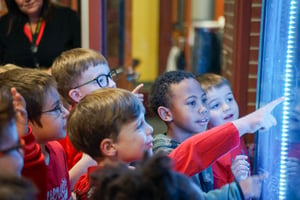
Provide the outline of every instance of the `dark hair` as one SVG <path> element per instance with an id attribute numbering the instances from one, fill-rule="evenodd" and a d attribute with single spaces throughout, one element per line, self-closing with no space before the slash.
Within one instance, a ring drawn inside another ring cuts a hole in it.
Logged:
<path id="1" fill-rule="evenodd" d="M 0 81 L 2 85 L 10 88 L 15 87 L 18 92 L 24 97 L 26 104 L 26 108 L 28 115 L 28 119 L 33 123 L 35 123 L 42 127 L 42 125 L 40 122 L 40 118 L 42 113 L 42 109 L 45 101 L 45 96 L 49 89 L 56 88 L 56 83 L 53 77 L 45 72 L 37 69 L 22 68 L 10 70 L 0 74 Z"/>
<path id="2" fill-rule="evenodd" d="M 15 115 L 12 99 L 12 94 L 11 96 L 10 88 L 2 86 L 0 88 L 0 145 L 5 142 L 3 139 L 4 134 L 8 134 L 6 132 L 6 128 L 13 122 Z"/>
<path id="3" fill-rule="evenodd" d="M 27 15 L 23 13 L 19 10 L 18 6 L 15 1 L 16 0 L 5 0 L 6 5 L 8 10 L 9 21 L 9 25 L 7 34 L 10 34 L 11 31 L 13 31 L 13 29 L 22 27 L 28 20 L 28 19 Z M 48 0 L 43 0 L 43 4 L 41 10 L 40 16 L 45 20 L 48 21 L 51 17 L 53 15 L 53 11 L 52 7 L 55 5 Z"/>
<path id="4" fill-rule="evenodd" d="M 172 164 L 170 158 L 164 153 L 161 152 L 150 158 L 145 154 L 144 158 L 141 162 L 137 164 L 136 169 L 129 169 L 127 165 L 123 164 L 116 166 L 112 166 L 108 165 L 101 169 L 94 172 L 91 176 L 91 197 L 88 199 L 94 200 L 98 199 L 107 200 L 179 200 L 200 199 L 204 199 L 195 190 L 195 187 L 190 187 L 192 183 L 189 178 L 182 174 L 177 173 L 171 170 Z"/>
<path id="5" fill-rule="evenodd" d="M 171 84 L 176 84 L 181 82 L 182 80 L 192 78 L 196 80 L 195 76 L 191 73 L 186 71 L 177 70 L 179 71 L 174 71 L 166 72 L 164 73 L 155 80 L 151 88 L 150 93 L 148 99 L 149 104 L 148 105 L 150 109 L 151 109 L 153 113 L 158 114 L 157 111 L 158 107 L 161 106 L 169 107 L 171 105 L 172 91 L 170 90 Z"/>
<path id="6" fill-rule="evenodd" d="M 10 174 L 1 174 L 0 177 L 0 199 L 3 200 L 33 200 L 37 199 L 37 195 L 38 191 L 35 185 L 28 179 L 14 175 Z"/>

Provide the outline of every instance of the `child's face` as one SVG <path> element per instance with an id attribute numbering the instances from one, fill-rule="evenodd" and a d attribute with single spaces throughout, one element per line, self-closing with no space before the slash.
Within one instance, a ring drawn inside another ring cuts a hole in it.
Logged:
<path id="1" fill-rule="evenodd" d="M 77 85 L 81 85 L 94 79 L 100 75 L 108 75 L 110 71 L 108 65 L 100 64 L 94 67 L 90 67 L 85 71 L 82 74 L 80 78 L 77 82 L 80 83 Z M 96 80 L 95 80 L 90 83 L 82 86 L 78 88 L 80 92 L 81 98 L 91 93 L 96 90 L 103 88 L 101 87 L 100 87 Z M 105 87 L 110 88 L 114 88 L 116 87 L 116 83 L 110 78 L 108 78 L 108 85 Z"/>
<path id="2" fill-rule="evenodd" d="M 142 160 L 144 152 L 147 151 L 152 155 L 153 136 L 152 138 L 153 129 L 152 126 L 148 124 L 145 120 L 144 115 L 144 113 L 141 113 L 139 117 L 135 120 L 126 124 L 123 125 L 120 131 L 116 145 L 117 145 L 117 154 L 118 158 L 124 162 L 128 163 L 133 162 L 138 160 Z"/>
<path id="3" fill-rule="evenodd" d="M 18 135 L 16 126 L 15 122 L 14 122 L 9 125 L 5 128 L 4 133 L 8 134 L 1 139 L 5 139 L 5 143 L 1 146 L 0 147 L 0 174 L 6 174 L 10 173 L 18 175 L 20 175 L 24 164 L 23 157 L 24 157 L 22 149 L 20 145 L 20 141 Z"/>
<path id="4" fill-rule="evenodd" d="M 69 114 L 68 110 L 64 108 L 64 107 L 61 102 L 59 95 L 56 89 L 57 88 L 50 88 L 46 93 L 45 98 L 46 100 L 44 106 L 43 104 L 42 113 L 40 120 L 42 127 L 40 127 L 36 124 L 31 122 L 30 126 L 32 127 L 33 133 L 36 139 L 36 140 L 39 144 L 43 144 L 49 141 L 60 139 L 64 138 L 66 135 L 66 125 L 67 117 Z"/>
<path id="5" fill-rule="evenodd" d="M 172 99 L 171 105 L 169 109 L 172 115 L 172 120 L 171 125 L 173 122 L 174 131 L 183 134 L 193 134 L 201 132 L 206 130 L 207 125 L 209 118 L 209 113 L 206 107 L 206 95 L 202 89 L 199 83 L 193 78 L 188 78 L 190 79 L 185 79 L 178 84 L 172 84 L 170 88 L 171 88 L 172 95 L 171 99 Z"/>
<path id="6" fill-rule="evenodd" d="M 234 97 L 232 91 L 228 85 L 224 85 L 219 88 L 213 88 L 207 91 L 207 102 L 208 108 L 210 112 L 210 118 L 208 126 L 209 128 L 221 125 L 222 124 L 238 119 L 239 115 L 239 109 Z"/>

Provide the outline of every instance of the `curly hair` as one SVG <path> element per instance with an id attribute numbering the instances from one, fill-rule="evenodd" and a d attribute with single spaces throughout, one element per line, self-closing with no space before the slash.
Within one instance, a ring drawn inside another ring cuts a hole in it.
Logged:
<path id="1" fill-rule="evenodd" d="M 170 89 L 171 85 L 180 83 L 182 80 L 192 78 L 196 80 L 196 76 L 191 73 L 186 71 L 177 70 L 179 71 L 172 71 L 166 72 L 164 73 L 155 80 L 151 88 L 150 93 L 148 99 L 148 106 L 152 112 L 158 115 L 157 110 L 159 106 L 163 106 L 167 107 L 171 106 L 172 92 Z"/>

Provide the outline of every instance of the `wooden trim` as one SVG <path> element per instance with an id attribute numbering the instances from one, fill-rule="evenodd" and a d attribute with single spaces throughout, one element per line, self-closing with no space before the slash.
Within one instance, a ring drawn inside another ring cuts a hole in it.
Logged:
<path id="1" fill-rule="evenodd" d="M 159 68 L 158 70 L 159 74 L 162 74 L 166 69 L 167 60 L 169 52 L 171 48 L 172 42 L 171 43 L 172 33 L 172 8 L 173 8 L 172 4 L 173 0 L 163 0 L 158 2 L 160 7 L 159 10 L 159 49 L 158 64 Z"/>
<path id="2" fill-rule="evenodd" d="M 104 0 L 92 0 L 94 1 L 89 1 L 89 48 L 102 52 L 103 50 L 101 47 L 101 38 L 102 36 L 101 25 L 105 19 L 101 18 L 101 6 Z"/>
<path id="3" fill-rule="evenodd" d="M 185 70 L 187 71 L 191 71 L 191 60 L 192 56 L 191 47 L 189 43 L 189 37 L 191 36 L 192 26 L 192 0 L 186 0 L 185 3 L 185 25 L 186 23 L 185 32 L 185 51 L 184 49 L 185 55 L 185 59 L 186 63 Z"/>
<path id="4" fill-rule="evenodd" d="M 126 80 L 126 73 L 127 73 L 132 70 L 133 59 L 132 58 L 132 0 L 126 0 L 125 3 L 125 30 L 123 30 L 124 32 L 124 64 L 125 76 L 123 77 L 122 83 L 119 83 L 123 86 L 121 87 L 124 88 L 128 90 L 132 90 L 133 88 L 133 83 Z"/>
<path id="5" fill-rule="evenodd" d="M 233 93 L 234 93 L 239 106 L 240 116 L 247 114 L 247 105 L 248 99 L 247 101 L 248 87 L 248 70 L 249 56 L 250 34 L 251 10 L 251 1 L 242 1 L 236 0 L 235 3 L 235 34 L 234 32 L 235 38 L 234 48 L 235 55 L 233 61 L 233 71 L 234 75 L 233 82 Z"/>

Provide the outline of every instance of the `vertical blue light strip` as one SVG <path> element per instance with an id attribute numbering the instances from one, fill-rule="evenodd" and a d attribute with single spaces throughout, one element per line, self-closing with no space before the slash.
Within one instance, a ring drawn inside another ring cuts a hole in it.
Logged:
<path id="1" fill-rule="evenodd" d="M 281 141 L 280 162 L 280 166 L 279 195 L 279 199 L 282 200 L 286 199 L 287 181 L 287 173 L 286 168 L 288 152 L 288 135 L 289 121 L 290 103 L 291 89 L 292 85 L 293 73 L 292 67 L 293 63 L 295 48 L 296 29 L 295 24 L 297 4 L 297 0 L 291 0 L 289 12 L 288 31 L 286 53 L 284 80 L 284 92 L 285 100 L 283 104 L 283 119 L 282 128 Z"/>

